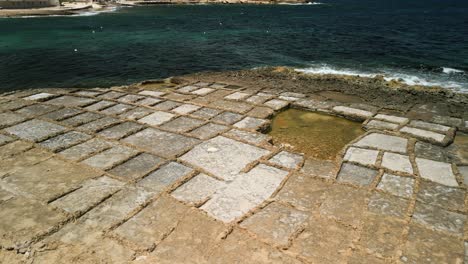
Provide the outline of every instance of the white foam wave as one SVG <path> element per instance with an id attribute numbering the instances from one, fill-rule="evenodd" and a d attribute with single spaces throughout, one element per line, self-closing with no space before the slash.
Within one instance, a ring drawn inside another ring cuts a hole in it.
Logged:
<path id="1" fill-rule="evenodd" d="M 92 16 L 97 15 L 103 13 L 108 13 L 117 11 L 120 8 L 118 7 L 111 7 L 100 10 L 86 11 L 77 11 L 77 13 L 69 15 L 34 15 L 20 16 L 16 18 L 36 18 L 55 17 L 73 17 Z M 14 18 L 16 17 L 11 17 Z"/>
<path id="2" fill-rule="evenodd" d="M 464 71 L 462 70 L 460 70 L 452 68 L 446 67 L 442 67 L 442 72 L 446 74 L 451 74 L 464 73 Z"/>
<path id="3" fill-rule="evenodd" d="M 316 66 L 303 69 L 296 69 L 296 71 L 308 74 L 320 74 L 324 75 L 329 74 L 333 75 L 356 76 L 363 77 L 374 78 L 378 76 L 382 76 L 386 81 L 398 81 L 404 83 L 408 85 L 416 85 L 433 87 L 436 86 L 456 90 L 457 92 L 468 93 L 468 88 L 465 84 L 453 81 L 447 80 L 437 80 L 423 76 L 419 76 L 411 74 L 398 72 L 394 71 L 384 70 L 377 72 L 366 72 L 349 69 L 344 68 L 342 69 L 337 68 L 326 65 Z"/>

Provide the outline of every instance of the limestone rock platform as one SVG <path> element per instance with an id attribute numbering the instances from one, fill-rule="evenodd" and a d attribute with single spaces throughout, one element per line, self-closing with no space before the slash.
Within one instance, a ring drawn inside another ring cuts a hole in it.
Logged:
<path id="1" fill-rule="evenodd" d="M 452 143 L 459 133 L 468 130 L 467 120 L 441 116 L 432 121 L 416 120 L 369 105 L 321 101 L 304 94 L 255 90 L 233 84 L 196 82 L 156 88 L 145 84 L 107 89 L 40 89 L 0 95 L 0 263 L 374 263 L 462 263 L 468 259 L 467 195 L 468 161 Z M 311 160 L 286 146 L 273 145 L 266 131 L 274 114 L 290 107 L 336 115 L 362 122 L 366 133 L 349 143 L 334 162 Z"/>

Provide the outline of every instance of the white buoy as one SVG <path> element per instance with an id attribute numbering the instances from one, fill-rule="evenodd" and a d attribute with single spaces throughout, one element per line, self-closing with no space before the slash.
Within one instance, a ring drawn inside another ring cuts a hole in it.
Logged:
<path id="1" fill-rule="evenodd" d="M 79 50 L 75 49 L 74 48 L 74 52 L 77 52 Z"/>

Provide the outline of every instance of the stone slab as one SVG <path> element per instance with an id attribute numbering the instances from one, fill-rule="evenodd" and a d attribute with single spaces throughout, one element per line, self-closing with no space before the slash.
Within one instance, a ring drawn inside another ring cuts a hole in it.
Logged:
<path id="1" fill-rule="evenodd" d="M 105 109 L 100 111 L 100 113 L 108 115 L 118 115 L 128 111 L 134 108 L 135 108 L 135 106 L 126 104 L 122 104 L 120 103 L 113 106 L 106 108 Z"/>
<path id="2" fill-rule="evenodd" d="M 263 149 L 220 136 L 219 136 L 202 143 L 181 157 L 180 159 L 195 166 L 203 169 L 219 178 L 226 180 L 232 180 L 250 163 L 269 153 L 268 151 Z"/>
<path id="3" fill-rule="evenodd" d="M 193 130 L 188 134 L 199 139 L 206 140 L 218 135 L 225 131 L 229 129 L 227 126 L 213 123 L 209 123 Z"/>
<path id="4" fill-rule="evenodd" d="M 144 128 L 144 126 L 133 122 L 124 122 L 111 127 L 105 129 L 99 132 L 99 135 L 109 139 L 119 139 L 134 133 Z"/>
<path id="5" fill-rule="evenodd" d="M 153 202 L 127 221 L 112 231 L 111 235 L 128 242 L 137 249 L 142 250 L 150 250 L 172 232 L 186 213 L 189 208 L 166 196 L 162 196 Z"/>
<path id="6" fill-rule="evenodd" d="M 142 118 L 138 120 L 140 123 L 149 124 L 147 125 L 157 126 L 162 124 L 172 119 L 175 115 L 170 113 L 159 111 L 157 111 L 153 113 Z"/>
<path id="7" fill-rule="evenodd" d="M 409 201 L 400 197 L 399 197 L 384 193 L 376 192 L 371 195 L 369 200 L 368 209 L 372 213 L 380 215 L 393 217 L 397 218 L 401 218 L 405 217 L 409 205 Z"/>
<path id="8" fill-rule="evenodd" d="M 350 183 L 362 186 L 369 186 L 374 180 L 378 173 L 376 170 L 360 166 L 349 163 L 343 163 L 340 171 L 336 179 L 340 182 Z"/>
<path id="9" fill-rule="evenodd" d="M 410 126 L 426 130 L 431 130 L 443 134 L 447 132 L 451 129 L 451 127 L 438 124 L 431 123 L 418 120 L 412 120 L 409 124 Z"/>
<path id="10" fill-rule="evenodd" d="M 224 135 L 250 143 L 250 144 L 259 145 L 270 140 L 269 136 L 258 132 L 254 132 L 235 129 L 233 129 L 223 134 Z"/>
<path id="11" fill-rule="evenodd" d="M 364 120 L 373 116 L 373 113 L 369 111 L 359 109 L 345 106 L 335 106 L 332 110 L 338 113 L 349 117 L 356 118 L 360 120 Z"/>
<path id="12" fill-rule="evenodd" d="M 115 103 L 111 101 L 103 100 L 88 106 L 83 109 L 85 109 L 89 111 L 98 111 L 115 105 L 117 103 Z"/>
<path id="13" fill-rule="evenodd" d="M 0 129 L 6 127 L 22 122 L 26 120 L 27 118 L 19 114 L 6 112 L 7 113 L 0 113 Z"/>
<path id="14" fill-rule="evenodd" d="M 34 119 L 5 129 L 5 131 L 18 137 L 22 139 L 38 142 L 48 138 L 56 135 L 66 130 L 66 128 L 62 126 L 52 123 L 46 121 L 38 120 Z"/>
<path id="15" fill-rule="evenodd" d="M 223 111 L 217 109 L 204 107 L 196 111 L 191 113 L 191 115 L 196 117 L 201 118 L 206 120 L 211 118 L 217 115 Z"/>
<path id="16" fill-rule="evenodd" d="M 0 146 L 10 142 L 14 141 L 14 139 L 12 137 L 1 134 L 0 135 Z"/>
<path id="17" fill-rule="evenodd" d="M 230 125 L 240 121 L 243 117 L 244 116 L 236 113 L 228 112 L 224 112 L 213 118 L 212 121 L 218 122 L 223 124 Z"/>
<path id="18" fill-rule="evenodd" d="M 202 89 L 195 90 L 190 93 L 194 94 L 203 96 L 215 91 L 215 89 L 209 88 L 200 88 Z"/>
<path id="19" fill-rule="evenodd" d="M 415 180 L 410 177 L 404 177 L 391 174 L 385 173 L 377 187 L 377 189 L 387 192 L 393 195 L 402 197 L 407 198 L 411 198 L 413 194 L 414 190 L 414 184 Z"/>
<path id="20" fill-rule="evenodd" d="M 131 181 L 140 178 L 148 173 L 164 162 L 164 159 L 158 157 L 147 153 L 143 153 L 117 166 L 109 171 L 108 172 L 113 175 L 125 181 Z"/>
<path id="21" fill-rule="evenodd" d="M 299 167 L 303 160 L 304 159 L 302 155 L 297 154 L 286 151 L 281 151 L 281 152 L 272 157 L 269 161 L 277 165 L 290 169 L 295 169 Z"/>
<path id="22" fill-rule="evenodd" d="M 452 212 L 436 207 L 419 202 L 417 202 L 415 208 L 412 220 L 416 222 L 425 225 L 429 228 L 448 232 L 452 233 L 458 236 L 463 236 L 464 225 L 466 220 L 466 216 L 462 214 Z"/>
<path id="23" fill-rule="evenodd" d="M 58 121 L 77 115 L 83 112 L 84 111 L 73 108 L 64 108 L 44 115 L 41 117 L 53 120 Z"/>
<path id="24" fill-rule="evenodd" d="M 363 225 L 363 230 L 360 239 L 359 244 L 366 249 L 371 252 L 387 258 L 393 257 L 396 253 L 400 244 L 400 241 L 406 226 L 406 222 L 392 218 L 388 218 L 379 216 L 373 216 L 373 215 L 366 219 Z"/>
<path id="25" fill-rule="evenodd" d="M 185 115 L 193 112 L 201 108 L 200 106 L 189 104 L 184 104 L 171 110 L 173 112 L 181 115 Z"/>
<path id="26" fill-rule="evenodd" d="M 405 126 L 399 131 L 405 133 L 420 139 L 425 140 L 433 141 L 442 144 L 444 141 L 446 137 L 445 135 L 438 133 L 426 130 Z"/>
<path id="27" fill-rule="evenodd" d="M 151 128 L 148 128 L 130 136 L 124 139 L 123 138 L 123 142 L 130 144 L 157 155 L 166 158 L 172 158 L 180 155 L 184 153 L 200 142 L 198 139 L 188 137 Z"/>
<path id="28" fill-rule="evenodd" d="M 445 209 L 463 211 L 465 198 L 465 193 L 463 189 L 451 187 L 427 181 L 420 181 L 419 191 L 416 197 L 417 200 L 428 204 L 440 207 Z"/>
<path id="29" fill-rule="evenodd" d="M 204 174 L 199 174 L 181 186 L 171 193 L 172 196 L 178 200 L 192 205 L 199 205 L 203 203 L 209 199 L 214 193 L 225 187 L 225 183 Z"/>
<path id="30" fill-rule="evenodd" d="M 86 123 L 91 122 L 100 118 L 102 118 L 106 116 L 104 115 L 91 112 L 86 112 L 81 114 L 80 114 L 66 119 L 62 121 L 61 122 L 67 125 L 72 126 L 78 126 Z"/>
<path id="31" fill-rule="evenodd" d="M 223 98 L 230 100 L 241 100 L 245 99 L 251 95 L 252 94 L 241 92 L 235 92 Z"/>
<path id="32" fill-rule="evenodd" d="M 48 93 L 42 92 L 44 93 L 40 93 L 34 94 L 23 98 L 21 99 L 28 100 L 42 101 L 56 96 L 55 94 Z"/>
<path id="33" fill-rule="evenodd" d="M 243 102 L 235 101 L 222 100 L 219 100 L 211 102 L 209 106 L 216 108 L 223 109 L 223 110 L 238 113 L 245 113 L 252 109 L 254 107 L 251 105 Z"/>
<path id="34" fill-rule="evenodd" d="M 160 97 L 166 94 L 166 92 L 155 91 L 146 90 L 139 92 L 140 95 L 144 95 L 156 97 Z"/>
<path id="35" fill-rule="evenodd" d="M 95 138 L 88 141 L 75 146 L 60 152 L 60 155 L 66 158 L 66 159 L 75 160 L 79 160 L 86 157 L 87 156 L 104 150 L 113 146 L 114 146 L 114 144 L 110 142 L 97 138 Z"/>
<path id="36" fill-rule="evenodd" d="M 140 95 L 128 94 L 124 96 L 117 99 L 117 101 L 124 103 L 135 103 L 135 102 L 145 98 L 147 97 Z"/>
<path id="37" fill-rule="evenodd" d="M 175 184 L 180 182 L 193 172 L 193 169 L 176 162 L 170 162 L 147 176 L 138 182 L 137 186 L 143 187 L 156 193 L 162 192 L 164 190 L 171 187 Z"/>
<path id="38" fill-rule="evenodd" d="M 82 161 L 81 163 L 85 164 L 92 167 L 99 169 L 108 169 L 119 163 L 128 159 L 138 153 L 138 151 L 132 148 L 120 145 L 116 145 L 111 148 Z"/>
<path id="39" fill-rule="evenodd" d="M 346 161 L 354 162 L 365 165 L 375 165 L 376 163 L 379 152 L 378 150 L 374 150 L 364 149 L 354 147 L 350 147 L 346 152 L 346 153 L 343 159 Z"/>
<path id="40" fill-rule="evenodd" d="M 248 112 L 247 111 L 247 115 L 253 117 L 263 119 L 267 119 L 273 116 L 274 114 L 274 110 L 270 109 L 272 108 L 264 107 L 257 106 Z"/>
<path id="41" fill-rule="evenodd" d="M 436 182 L 448 186 L 457 187 L 458 183 L 452 170 L 451 164 L 442 162 L 434 161 L 426 159 L 420 158 L 416 158 L 416 163 L 418 167 L 420 174 L 422 178 Z"/>
<path id="42" fill-rule="evenodd" d="M 104 176 L 99 178 L 86 181 L 82 184 L 82 187 L 50 203 L 50 205 L 61 209 L 69 213 L 74 214 L 81 214 L 86 212 L 93 207 L 122 188 L 124 184 L 122 182 L 112 179 L 108 177 Z"/>
<path id="43" fill-rule="evenodd" d="M 184 133 L 199 127 L 205 123 L 205 121 L 184 116 L 182 116 L 167 122 L 160 126 L 163 129 L 168 130 L 173 132 Z"/>
<path id="44" fill-rule="evenodd" d="M 268 120 L 251 117 L 245 117 L 245 118 L 238 122 L 234 124 L 234 127 L 242 129 L 251 130 L 252 130 L 256 131 L 265 127 L 269 122 Z"/>
<path id="45" fill-rule="evenodd" d="M 377 119 L 398 124 L 404 124 L 408 122 L 409 120 L 408 118 L 384 114 L 378 114 L 373 118 Z"/>
<path id="46" fill-rule="evenodd" d="M 67 95 L 63 95 L 65 96 L 58 97 L 45 102 L 48 104 L 69 107 L 80 107 L 92 104 L 92 103 L 96 102 L 96 100 L 88 98 L 83 97 L 79 97 Z"/>
<path id="47" fill-rule="evenodd" d="M 387 130 L 397 130 L 399 126 L 398 125 L 393 123 L 376 120 L 370 120 L 365 126 L 366 129 L 370 129 Z"/>
<path id="48" fill-rule="evenodd" d="M 140 119 L 154 112 L 153 111 L 153 110 L 147 108 L 141 107 L 137 107 L 127 112 L 120 114 L 119 117 L 122 118 L 131 120 L 135 120 Z"/>
<path id="49" fill-rule="evenodd" d="M 165 101 L 163 102 L 162 102 L 153 106 L 152 108 L 153 108 L 160 111 L 168 111 L 177 107 L 183 104 L 177 102 L 171 101 Z"/>
<path id="50" fill-rule="evenodd" d="M 301 211 L 276 203 L 272 203 L 258 212 L 243 221 L 240 226 L 254 233 L 260 238 L 267 241 L 272 244 L 282 247 L 287 247 L 291 238 L 306 222 L 309 217 L 308 213 Z"/>
<path id="51" fill-rule="evenodd" d="M 29 167 L 45 160 L 51 157 L 52 153 L 46 151 L 41 149 L 35 148 L 31 149 L 14 156 L 10 157 L 3 157 L 0 161 L 0 179 L 16 171 L 25 167 Z"/>
<path id="52" fill-rule="evenodd" d="M 319 209 L 321 215 L 325 217 L 334 219 L 351 226 L 356 227 L 359 225 L 364 216 L 365 206 L 366 205 L 367 193 L 364 189 L 356 189 L 349 186 L 339 185 L 335 185 L 324 194 L 324 200 Z"/>
<path id="53" fill-rule="evenodd" d="M 92 137 L 91 136 L 83 133 L 74 131 L 69 131 L 71 132 L 68 132 L 46 140 L 38 144 L 43 147 L 48 149 L 54 152 L 57 152 L 88 140 Z"/>
<path id="54" fill-rule="evenodd" d="M 408 140 L 405 138 L 394 136 L 376 133 L 372 133 L 365 136 L 355 143 L 354 146 L 363 147 L 367 147 L 395 152 L 402 153 L 407 153 L 407 148 Z"/>
<path id="55" fill-rule="evenodd" d="M 289 104 L 289 102 L 287 101 L 277 99 L 273 99 L 264 103 L 264 105 L 265 105 L 272 108 L 272 109 L 277 110 L 277 111 L 287 107 Z"/>
<path id="56" fill-rule="evenodd" d="M 411 163 L 408 156 L 389 152 L 385 152 L 383 156 L 382 163 L 382 167 L 383 167 L 392 171 L 407 173 L 412 174 L 413 172 L 412 164 Z"/>
<path id="57" fill-rule="evenodd" d="M 0 147 L 0 158 L 4 159 L 5 158 L 18 154 L 32 148 L 33 144 L 29 142 L 21 141 L 17 140 L 7 144 Z"/>
<path id="58" fill-rule="evenodd" d="M 300 171 L 303 175 L 304 174 L 317 177 L 331 179 L 335 179 L 336 175 L 337 172 L 339 167 L 338 166 L 334 161 L 324 160 L 306 159 L 302 168 Z"/>
<path id="59" fill-rule="evenodd" d="M 78 130 L 84 131 L 90 133 L 95 133 L 106 128 L 116 124 L 120 122 L 120 119 L 115 118 L 111 117 L 103 117 L 103 118 L 84 124 L 76 128 Z"/>
<path id="60" fill-rule="evenodd" d="M 59 107 L 51 105 L 39 104 L 35 104 L 27 106 L 15 111 L 15 112 L 23 115 L 29 117 L 34 117 L 45 114 L 51 112 L 55 111 L 60 108 Z"/>

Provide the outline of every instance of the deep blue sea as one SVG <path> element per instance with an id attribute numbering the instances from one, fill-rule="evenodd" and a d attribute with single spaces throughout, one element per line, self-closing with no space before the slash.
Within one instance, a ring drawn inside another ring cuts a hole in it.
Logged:
<path id="1" fill-rule="evenodd" d="M 389 79 L 401 79 L 411 84 L 440 85 L 468 93 L 468 0 L 320 0 L 321 4 L 309 5 L 187 5 L 121 8 L 111 12 L 97 14 L 91 13 L 69 17 L 0 18 L 0 91 L 40 87 L 105 87 L 132 83 L 147 79 L 166 77 L 200 71 L 218 71 L 234 69 L 245 69 L 270 65 L 280 65 L 291 66 L 306 72 L 319 73 L 357 74 L 367 76 L 382 74 Z"/>

